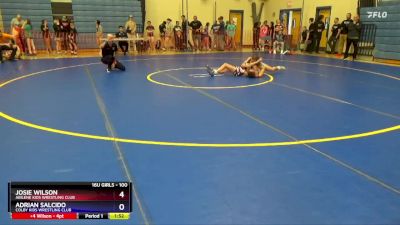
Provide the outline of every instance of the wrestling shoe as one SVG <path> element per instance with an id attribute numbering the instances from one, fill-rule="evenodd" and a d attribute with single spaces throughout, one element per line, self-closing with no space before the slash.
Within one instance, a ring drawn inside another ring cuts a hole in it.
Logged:
<path id="1" fill-rule="evenodd" d="M 212 77 L 216 76 L 215 75 L 214 71 L 210 66 L 206 65 L 207 70 L 208 74 Z"/>
<path id="2" fill-rule="evenodd" d="M 286 70 L 286 67 L 284 66 L 277 66 L 277 69 L 280 70 Z"/>

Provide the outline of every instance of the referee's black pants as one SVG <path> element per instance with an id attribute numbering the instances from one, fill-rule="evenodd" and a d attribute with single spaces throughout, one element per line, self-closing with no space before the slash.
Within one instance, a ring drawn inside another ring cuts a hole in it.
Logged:
<path id="1" fill-rule="evenodd" d="M 110 55 L 105 55 L 107 56 L 102 57 L 101 62 L 102 60 L 102 63 L 107 65 L 109 70 L 113 69 L 112 68 L 112 63 L 113 65 L 114 61 L 116 61 L 115 68 L 116 68 L 122 71 L 125 71 L 125 66 L 123 64 L 116 60 L 114 56 Z"/>

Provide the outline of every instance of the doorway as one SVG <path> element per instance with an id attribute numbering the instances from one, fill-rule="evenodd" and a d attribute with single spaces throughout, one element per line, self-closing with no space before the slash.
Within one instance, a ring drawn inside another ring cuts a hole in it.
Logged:
<path id="1" fill-rule="evenodd" d="M 301 36 L 301 13 L 302 13 L 301 9 L 285 9 L 280 11 L 280 20 L 283 21 L 284 26 L 288 29 L 287 31 L 290 38 L 290 44 L 292 48 L 296 48 L 296 47 L 300 40 Z"/>
<path id="2" fill-rule="evenodd" d="M 325 28 L 322 34 L 321 42 L 320 43 L 320 47 L 326 49 L 328 37 L 329 30 L 330 24 L 331 11 L 331 7 L 330 6 L 328 7 L 317 7 L 316 10 L 316 18 L 317 20 L 318 16 L 322 15 L 324 16 L 324 20 L 323 21 L 325 24 Z"/>
<path id="3" fill-rule="evenodd" d="M 236 31 L 234 41 L 235 39 L 235 43 L 237 43 L 239 47 L 240 46 L 242 45 L 243 37 L 243 17 L 244 11 L 242 10 L 230 10 L 229 16 L 229 20 L 234 22 L 236 26 Z"/>

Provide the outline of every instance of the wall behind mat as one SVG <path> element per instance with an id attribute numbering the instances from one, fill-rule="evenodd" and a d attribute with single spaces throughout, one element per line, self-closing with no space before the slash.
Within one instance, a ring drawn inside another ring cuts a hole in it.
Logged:
<path id="1" fill-rule="evenodd" d="M 257 9 L 260 7 L 262 0 L 189 0 L 189 21 L 191 21 L 194 15 L 197 15 L 200 21 L 205 24 L 207 22 L 213 23 L 214 13 L 214 6 L 216 1 L 216 17 L 223 16 L 225 21 L 229 18 L 229 10 L 244 10 L 243 39 L 243 43 L 246 45 L 252 45 L 252 30 L 253 24 L 251 3 L 254 2 L 257 4 Z M 186 5 L 184 5 L 184 12 L 182 12 L 182 0 L 146 0 L 146 20 L 151 20 L 156 29 L 156 34 L 158 37 L 158 27 L 164 19 L 165 20 L 170 17 L 175 24 L 176 19 L 180 21 L 181 14 L 186 14 Z M 264 11 L 260 18 L 263 20 L 265 15 Z M 184 0 L 184 4 L 187 2 Z"/>
<path id="2" fill-rule="evenodd" d="M 357 12 L 358 0 L 304 0 L 303 20 L 303 26 L 309 26 L 308 20 L 310 17 L 314 18 L 316 14 L 316 8 L 330 6 L 331 8 L 331 13 L 330 24 L 333 24 L 334 17 L 338 17 L 341 21 L 345 19 L 347 13 L 352 13 L 354 16 Z M 303 0 L 267 0 L 265 3 L 265 9 L 264 18 L 269 21 L 275 21 L 279 18 L 279 14 L 281 9 L 297 9 L 302 8 Z M 288 2 L 290 2 L 290 7 L 288 7 Z"/>

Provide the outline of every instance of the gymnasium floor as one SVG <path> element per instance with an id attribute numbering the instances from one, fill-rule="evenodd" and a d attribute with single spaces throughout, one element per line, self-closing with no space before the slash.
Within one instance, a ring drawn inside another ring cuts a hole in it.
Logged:
<path id="1" fill-rule="evenodd" d="M 107 74 L 97 58 L 49 59 L 8 62 L 0 65 L 0 184 L 0 224 L 28 224 L 27 221 L 11 221 L 7 212 L 7 181 L 110 181 L 131 180 L 134 185 L 134 210 L 129 221 L 73 221 L 39 221 L 34 224 L 281 224 L 400 224 L 400 67 L 373 64 L 307 56 L 264 56 L 267 64 L 287 66 L 287 70 L 257 80 L 227 75 L 211 78 L 205 75 L 204 65 L 216 66 L 225 62 L 240 64 L 251 53 L 223 53 L 215 54 L 122 57 L 128 71 Z"/>

